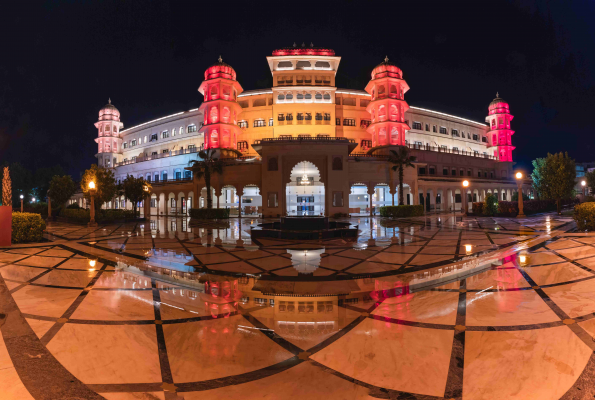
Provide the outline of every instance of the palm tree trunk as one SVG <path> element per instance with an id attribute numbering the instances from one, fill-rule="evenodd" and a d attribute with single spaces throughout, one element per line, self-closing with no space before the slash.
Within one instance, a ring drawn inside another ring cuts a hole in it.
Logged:
<path id="1" fill-rule="evenodd" d="M 205 175 L 204 175 L 207 193 L 207 207 L 208 209 L 212 209 L 212 197 L 210 180 L 211 176 L 210 177 L 210 172 L 207 167 L 207 169 L 205 169 Z"/>
<path id="2" fill-rule="evenodd" d="M 403 186 L 403 174 L 404 176 L 403 168 L 403 164 L 399 165 L 399 205 L 404 205 Z"/>

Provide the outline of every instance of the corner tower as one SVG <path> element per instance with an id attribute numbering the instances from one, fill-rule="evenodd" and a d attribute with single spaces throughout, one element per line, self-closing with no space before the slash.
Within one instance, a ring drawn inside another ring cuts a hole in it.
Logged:
<path id="1" fill-rule="evenodd" d="M 117 108 L 111 104 L 111 99 L 109 99 L 107 104 L 99 111 L 99 120 L 94 124 L 98 131 L 98 136 L 95 141 L 98 145 L 98 152 L 96 155 L 99 167 L 114 168 L 116 163 L 121 161 L 122 147 L 122 138 L 120 134 L 123 124 L 120 120 L 120 114 Z"/>
<path id="2" fill-rule="evenodd" d="M 402 77 L 402 71 L 387 58 L 373 70 L 371 75 L 372 79 L 368 84 L 365 89 L 371 96 L 371 100 L 366 109 L 371 114 L 371 123 L 366 131 L 372 135 L 372 146 L 391 145 L 406 145 L 405 132 L 411 128 L 405 123 L 405 112 L 410 108 L 404 99 L 404 95 L 409 89 L 409 87 Z"/>
<path id="3" fill-rule="evenodd" d="M 496 98 L 489 104 L 489 113 L 486 120 L 490 128 L 488 134 L 489 150 L 493 151 L 493 154 L 499 161 L 512 162 L 512 150 L 516 149 L 511 144 L 511 136 L 515 133 L 510 128 L 510 123 L 514 116 L 510 114 L 509 104 L 499 97 L 498 92 Z"/>
<path id="4" fill-rule="evenodd" d="M 198 90 L 204 97 L 204 101 L 199 108 L 202 112 L 204 116 L 204 124 L 199 131 L 204 134 L 205 148 L 236 148 L 237 136 L 241 133 L 241 129 L 237 124 L 237 118 L 241 111 L 241 107 L 237 102 L 237 95 L 243 91 L 241 85 L 237 82 L 235 70 L 230 66 L 222 61 L 220 56 L 218 62 L 207 69 L 204 75 L 204 80 Z"/>

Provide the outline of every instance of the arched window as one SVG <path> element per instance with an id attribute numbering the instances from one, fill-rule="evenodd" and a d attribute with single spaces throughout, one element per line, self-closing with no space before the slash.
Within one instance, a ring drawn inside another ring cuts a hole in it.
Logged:
<path id="1" fill-rule="evenodd" d="M 389 96 L 392 98 L 396 98 L 398 97 L 398 93 L 396 85 L 391 85 L 390 87 L 390 91 Z"/>
<path id="2" fill-rule="evenodd" d="M 105 132 L 109 132 L 110 130 L 110 125 L 106 125 L 105 128 Z"/>
<path id="3" fill-rule="evenodd" d="M 304 98 L 304 94 L 302 93 L 297 93 L 297 100 L 303 100 Z"/>
<path id="4" fill-rule="evenodd" d="M 398 119 L 398 108 L 396 104 L 391 104 L 390 109 L 390 120 L 395 121 L 399 120 Z"/>
<path id="5" fill-rule="evenodd" d="M 210 90 L 210 93 L 211 99 L 216 99 L 218 96 L 218 90 L 216 85 L 213 85 Z"/>
<path id="6" fill-rule="evenodd" d="M 315 64 L 315 68 L 328 69 L 330 69 L 330 63 L 326 61 L 317 61 Z"/>
<path id="7" fill-rule="evenodd" d="M 293 65 L 291 61 L 282 61 L 278 63 L 277 66 L 278 69 L 289 69 L 293 68 Z"/>
<path id="8" fill-rule="evenodd" d="M 399 135 L 398 128 L 396 127 L 392 127 L 391 132 L 391 144 L 398 144 L 399 139 Z"/>
<path id="9" fill-rule="evenodd" d="M 268 163 L 268 171 L 278 171 L 278 163 L 277 158 L 273 157 L 274 158 L 269 158 Z"/>
<path id="10" fill-rule="evenodd" d="M 315 95 L 315 99 L 318 100 L 322 100 L 322 94 L 317 92 Z"/>
<path id="11" fill-rule="evenodd" d="M 218 121 L 218 111 L 216 106 L 214 106 L 210 108 L 209 117 L 209 122 L 212 123 L 217 123 Z"/>
<path id="12" fill-rule="evenodd" d="M 334 157 L 333 160 L 332 166 L 332 170 L 343 170 L 343 166 L 341 157 Z"/>
<path id="13" fill-rule="evenodd" d="M 282 102 L 283 101 L 285 100 L 285 95 L 281 93 L 278 96 L 278 101 Z"/>
<path id="14" fill-rule="evenodd" d="M 378 91 L 378 96 L 381 98 L 385 96 L 385 87 L 386 86 L 383 85 L 379 86 Z"/>
<path id="15" fill-rule="evenodd" d="M 311 61 L 298 61 L 297 64 L 296 68 L 299 69 L 307 68 L 311 68 L 312 66 L 310 62 Z"/>
<path id="16" fill-rule="evenodd" d="M 326 101 L 330 101 L 331 99 L 331 95 L 329 93 L 325 93 L 323 96 L 324 100 Z"/>
<path id="17" fill-rule="evenodd" d="M 379 144 L 380 145 L 385 145 L 386 143 L 386 129 L 387 128 L 383 127 L 381 128 L 380 128 L 378 136 Z"/>
<path id="18" fill-rule="evenodd" d="M 379 119 L 384 120 L 384 117 L 386 117 L 386 110 L 384 105 L 380 105 L 378 111 L 378 115 Z"/>
<path id="19" fill-rule="evenodd" d="M 229 98 L 230 94 L 230 87 L 226 85 L 225 84 L 222 88 L 222 94 L 225 99 Z"/>
<path id="20" fill-rule="evenodd" d="M 230 111 L 231 110 L 227 107 L 224 107 L 222 113 L 221 118 L 223 122 L 228 123 L 229 123 Z"/>
<path id="21" fill-rule="evenodd" d="M 293 101 L 293 95 L 291 92 L 286 95 L 286 100 L 289 101 Z"/>
<path id="22" fill-rule="evenodd" d="M 305 99 L 307 100 L 311 100 L 312 98 L 312 97 L 311 93 L 306 93 L 305 95 Z"/>

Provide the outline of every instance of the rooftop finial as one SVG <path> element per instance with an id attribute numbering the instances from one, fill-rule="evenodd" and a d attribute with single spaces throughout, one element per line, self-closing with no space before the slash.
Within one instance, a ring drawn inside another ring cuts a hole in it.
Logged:
<path id="1" fill-rule="evenodd" d="M 296 42 L 294 42 L 293 45 L 293 47 L 297 47 Z"/>
<path id="2" fill-rule="evenodd" d="M 108 104 L 111 104 L 111 98 L 108 98 Z"/>
<path id="3" fill-rule="evenodd" d="M 313 42 L 311 42 L 310 47 L 314 48 L 312 47 L 314 47 Z"/>
<path id="4" fill-rule="evenodd" d="M 497 91 L 496 98 L 499 98 L 499 94 Z"/>
<path id="5" fill-rule="evenodd" d="M 302 47 L 305 47 L 305 42 L 303 42 L 302 45 Z"/>
<path id="6" fill-rule="evenodd" d="M 385 56 L 384 62 L 387 63 L 389 61 L 388 56 Z"/>
<path id="7" fill-rule="evenodd" d="M 221 54 L 218 59 L 218 62 L 221 63 L 222 63 L 222 59 Z"/>

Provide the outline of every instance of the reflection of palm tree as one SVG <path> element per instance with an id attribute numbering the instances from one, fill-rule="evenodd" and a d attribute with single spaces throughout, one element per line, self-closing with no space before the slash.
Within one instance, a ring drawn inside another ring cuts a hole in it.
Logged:
<path id="1" fill-rule="evenodd" d="M 408 147 L 402 146 L 398 146 L 397 151 L 393 150 L 390 150 L 391 155 L 387 161 L 393 164 L 392 169 L 394 171 L 398 171 L 399 181 L 399 205 L 404 205 L 403 194 L 403 181 L 404 169 L 408 167 L 414 167 L 413 162 L 416 162 L 416 157 L 410 155 L 410 151 Z"/>

